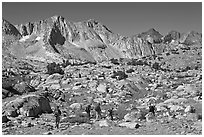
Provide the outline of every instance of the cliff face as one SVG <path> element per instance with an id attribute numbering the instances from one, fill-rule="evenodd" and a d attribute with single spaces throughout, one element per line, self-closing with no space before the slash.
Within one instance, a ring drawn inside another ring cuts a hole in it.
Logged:
<path id="1" fill-rule="evenodd" d="M 79 22 L 69 22 L 65 20 L 62 16 L 53 16 L 53 17 L 43 20 L 36 22 L 30 22 L 25 24 L 15 25 L 15 27 L 6 21 L 3 20 L 3 32 L 7 34 L 12 34 L 16 36 L 22 36 L 20 43 L 17 44 L 18 46 L 26 43 L 26 50 L 29 48 L 29 52 L 40 51 L 40 53 L 47 51 L 61 55 L 67 58 L 76 58 L 82 60 L 95 61 L 99 61 L 108 60 L 112 58 L 138 58 L 142 57 L 161 53 L 169 50 L 172 43 L 178 45 L 179 43 L 190 44 L 198 43 L 201 44 L 201 35 L 195 32 L 191 32 L 187 34 L 183 35 L 178 32 L 174 31 L 169 32 L 166 36 L 162 36 L 159 32 L 152 28 L 145 32 L 129 37 L 125 37 L 114 33 L 104 25 L 93 19 L 87 21 Z"/>
<path id="2" fill-rule="evenodd" d="M 106 60 L 115 57 L 120 58 L 118 57 L 122 57 L 112 47 L 109 47 L 108 37 L 113 34 L 108 28 L 94 20 L 88 20 L 88 21 L 73 23 L 75 22 L 67 22 L 63 17 L 59 16 L 55 16 L 48 19 L 37 22 L 29 23 L 18 25 L 16 25 L 16 27 L 23 36 L 35 35 L 39 35 L 43 36 L 43 40 L 45 44 L 47 44 L 51 45 L 56 52 L 64 55 L 66 50 L 68 50 L 71 48 L 72 52 L 74 49 L 81 52 L 84 52 L 84 54 L 90 53 L 95 60 L 98 61 Z M 63 45 L 64 46 L 59 46 L 59 45 Z M 74 53 L 71 54 L 75 54 L 75 51 Z M 74 46 L 75 48 L 72 47 Z M 83 50 L 80 49 L 85 49 Z"/>
<path id="3" fill-rule="evenodd" d="M 17 38 L 17 37 L 20 38 L 21 36 L 21 35 L 17 29 L 16 28 L 16 27 L 11 24 L 11 23 L 4 19 L 2 19 L 2 33 L 3 37 L 5 35 L 12 35 Z"/>
<path id="4" fill-rule="evenodd" d="M 162 36 L 160 33 L 153 29 L 151 29 L 146 32 L 140 33 L 142 34 L 135 35 L 131 37 L 125 37 L 119 36 L 115 39 L 112 39 L 111 44 L 114 47 L 120 50 L 125 58 L 138 58 L 151 55 L 158 54 L 159 54 L 167 50 L 167 45 L 163 44 L 162 41 Z"/>

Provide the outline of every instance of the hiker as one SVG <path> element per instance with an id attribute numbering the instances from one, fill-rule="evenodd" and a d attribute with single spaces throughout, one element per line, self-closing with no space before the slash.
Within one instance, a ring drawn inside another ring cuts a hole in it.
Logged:
<path id="1" fill-rule="evenodd" d="M 56 119 L 56 128 L 59 128 L 60 118 L 61 112 L 59 108 L 59 106 L 57 106 L 54 111 L 54 115 Z"/>
<path id="2" fill-rule="evenodd" d="M 102 118 L 101 114 L 101 110 L 100 103 L 97 103 L 96 107 L 95 105 L 96 116 L 96 120 L 101 119 Z"/>
<path id="3" fill-rule="evenodd" d="M 108 109 L 108 115 L 112 121 L 113 119 L 113 108 L 109 108 L 111 109 Z"/>
<path id="4" fill-rule="evenodd" d="M 90 111 L 91 113 L 91 104 L 88 104 L 85 109 L 85 112 L 87 113 L 89 120 L 91 116 Z"/>
<path id="5" fill-rule="evenodd" d="M 151 104 L 149 107 L 149 112 L 153 112 L 152 113 L 155 117 L 155 112 L 156 110 L 155 106 Z"/>

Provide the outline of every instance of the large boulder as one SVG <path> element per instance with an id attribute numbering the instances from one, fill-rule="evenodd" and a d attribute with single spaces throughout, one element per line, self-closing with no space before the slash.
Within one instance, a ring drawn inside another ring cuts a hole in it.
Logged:
<path id="1" fill-rule="evenodd" d="M 139 121 L 145 119 L 145 114 L 146 116 L 147 112 L 141 111 L 133 111 L 129 113 L 127 113 L 124 117 L 124 121 L 128 122 L 132 122 Z"/>
<path id="2" fill-rule="evenodd" d="M 9 96 L 9 95 L 13 95 L 12 94 L 9 90 L 3 89 L 2 90 L 2 99 L 3 99 Z"/>
<path id="3" fill-rule="evenodd" d="M 182 106 L 178 105 L 170 105 L 169 107 L 172 112 L 181 111 L 179 110 L 184 110 L 184 108 Z"/>
<path id="4" fill-rule="evenodd" d="M 35 92 L 35 88 L 31 86 L 25 82 L 22 82 L 15 84 L 14 88 L 13 86 L 14 90 L 15 90 L 20 94 L 31 92 Z"/>
<path id="5" fill-rule="evenodd" d="M 47 78 L 45 82 L 47 84 L 58 84 L 62 78 L 62 75 L 58 74 L 59 73 L 54 73 L 56 74 L 53 74 L 48 77 Z"/>
<path id="6" fill-rule="evenodd" d="M 70 108 L 74 110 L 81 110 L 82 109 L 82 105 L 84 104 L 81 103 L 74 103 L 70 105 Z"/>
<path id="7" fill-rule="evenodd" d="M 186 107 L 184 111 L 186 113 L 195 113 L 196 110 L 195 109 L 193 106 L 190 105 Z"/>
<path id="8" fill-rule="evenodd" d="M 55 63 L 55 62 L 48 64 L 47 67 L 47 73 L 51 75 L 55 73 L 64 74 L 64 72 L 60 66 L 60 65 Z"/>
<path id="9" fill-rule="evenodd" d="M 109 127 L 110 125 L 109 121 L 105 119 L 106 120 L 101 120 L 96 123 L 100 126 L 98 127 Z"/>
<path id="10" fill-rule="evenodd" d="M 18 115 L 17 109 L 12 108 L 6 111 L 7 116 L 13 117 L 17 117 Z"/>
<path id="11" fill-rule="evenodd" d="M 25 95 L 27 96 L 20 97 L 10 102 L 5 104 L 5 110 L 9 112 L 13 109 L 10 108 L 14 108 L 22 115 L 23 115 L 31 117 L 35 117 L 43 113 L 51 113 L 52 111 L 49 101 L 47 98 L 41 95 L 29 94 L 31 95 Z M 9 115 L 12 116 L 14 115 Z"/>
<path id="12" fill-rule="evenodd" d="M 40 77 L 35 77 L 37 78 L 32 79 L 29 84 L 33 87 L 37 87 L 40 83 L 41 81 Z"/>
<path id="13" fill-rule="evenodd" d="M 7 117 L 6 115 L 2 115 L 2 123 L 6 123 L 6 122 L 10 121 Z"/>

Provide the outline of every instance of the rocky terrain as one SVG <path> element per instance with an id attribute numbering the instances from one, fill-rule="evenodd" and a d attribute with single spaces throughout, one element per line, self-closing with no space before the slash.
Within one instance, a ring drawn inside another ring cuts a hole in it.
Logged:
<path id="1" fill-rule="evenodd" d="M 145 32 L 129 37 L 122 36 L 113 32 L 106 26 L 93 19 L 81 22 L 72 22 L 66 21 L 62 16 L 54 16 L 44 20 L 17 25 L 13 25 L 4 19 L 2 19 L 2 127 L 2 134 L 7 135 L 30 135 L 43 134 L 65 135 L 69 134 L 90 135 L 94 134 L 119 135 L 138 134 L 143 135 L 147 134 L 168 135 L 202 135 L 202 34 L 192 31 L 185 33 L 180 33 L 176 31 L 172 31 L 164 36 L 152 28 Z M 59 130 L 55 128 L 55 119 L 53 111 L 58 104 L 62 112 Z M 99 102 L 101 103 L 102 115 L 102 119 L 96 120 L 96 113 L 93 107 Z M 85 111 L 85 107 L 92 102 L 91 118 L 89 119 Z M 155 115 L 148 111 L 150 103 L 154 105 L 156 109 Z M 113 109 L 113 121 L 108 115 L 111 108 Z"/>

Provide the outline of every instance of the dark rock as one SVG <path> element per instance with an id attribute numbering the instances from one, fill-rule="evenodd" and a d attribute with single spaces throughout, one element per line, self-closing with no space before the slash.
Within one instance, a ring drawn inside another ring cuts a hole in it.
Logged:
<path id="1" fill-rule="evenodd" d="M 60 66 L 60 65 L 55 63 L 54 61 L 53 63 L 49 63 L 47 66 L 47 72 L 50 76 L 51 75 L 55 73 L 64 74 L 64 72 Z"/>
<path id="2" fill-rule="evenodd" d="M 110 77 L 115 78 L 119 80 L 125 79 L 129 76 L 127 75 L 126 74 L 126 73 L 122 71 L 116 71 L 118 72 L 114 71 L 112 76 Z"/>
<path id="3" fill-rule="evenodd" d="M 129 69 L 125 71 L 127 72 L 125 73 L 131 73 L 135 71 L 133 69 Z"/>
<path id="4" fill-rule="evenodd" d="M 54 23 L 53 27 L 50 33 L 50 35 L 48 39 L 48 41 L 50 44 L 58 54 L 59 52 L 55 47 L 56 43 L 57 44 L 63 45 L 65 41 L 65 37 L 62 35 L 59 29 L 56 25 L 58 24 Z"/>
<path id="5" fill-rule="evenodd" d="M 179 40 L 180 39 L 180 35 L 182 35 L 178 32 L 176 31 L 172 31 L 168 33 L 164 38 L 164 43 L 169 43 L 173 40 Z"/>
<path id="6" fill-rule="evenodd" d="M 5 112 L 8 114 L 6 115 L 12 117 L 17 117 L 18 116 L 17 109 L 11 108 Z"/>
<path id="7" fill-rule="evenodd" d="M 8 123 L 6 122 L 10 121 L 7 117 L 6 115 L 2 115 L 2 123 Z"/>
<path id="8" fill-rule="evenodd" d="M 2 89 L 2 99 L 3 99 L 9 96 L 9 93 L 11 95 L 13 94 L 9 91 L 5 89 Z"/>

